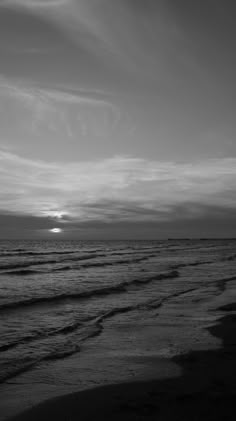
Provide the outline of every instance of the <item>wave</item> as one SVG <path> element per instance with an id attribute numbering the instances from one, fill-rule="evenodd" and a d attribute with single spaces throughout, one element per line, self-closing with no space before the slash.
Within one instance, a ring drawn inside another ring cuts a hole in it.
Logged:
<path id="1" fill-rule="evenodd" d="M 40 332 L 31 333 L 27 335 L 22 337 L 19 339 L 0 346 L 0 352 L 4 352 L 8 350 L 24 344 L 34 342 L 38 340 L 55 336 L 59 334 L 67 334 L 74 331 L 75 330 L 82 326 L 84 322 L 89 322 L 92 318 L 91 316 L 90 318 L 86 318 L 76 322 L 68 324 L 62 327 L 54 329 L 53 328 L 45 330 L 44 330 Z"/>
<path id="2" fill-rule="evenodd" d="M 157 256 L 154 254 L 150 254 L 147 256 L 145 256 L 129 259 L 118 260 L 101 262 L 95 262 L 82 264 L 79 266 L 85 268 L 96 267 L 103 267 L 117 265 L 124 264 L 128 264 L 139 263 L 143 261 L 149 260 L 151 258 Z"/>
<path id="3" fill-rule="evenodd" d="M 141 262 L 149 259 L 156 256 L 153 254 L 149 254 L 151 255 L 128 259 L 118 260 L 98 262 L 88 263 L 82 263 L 78 266 L 71 266 L 67 265 L 57 268 L 52 268 L 48 271 L 32 270 L 23 270 L 20 268 L 27 268 L 27 267 L 43 265 L 47 264 L 60 263 L 61 261 L 56 260 L 52 260 L 32 262 L 22 262 L 21 264 L 0 266 L 0 269 L 8 269 L 8 271 L 1 274 L 16 275 L 20 275 L 49 273 L 61 271 L 76 270 L 85 269 L 95 267 L 104 267 L 123 264 L 132 264 Z M 76 258 L 67 259 L 67 261 L 80 261 L 94 259 L 94 256 L 83 256 Z M 97 254 L 96 257 L 106 257 L 106 255 Z"/>
<path id="4" fill-rule="evenodd" d="M 121 293 L 126 291 L 127 287 L 140 284 L 140 285 L 149 283 L 154 281 L 175 278 L 179 276 L 179 272 L 175 271 L 163 273 L 147 278 L 141 279 L 134 279 L 130 281 L 125 281 L 116 285 L 93 290 L 83 291 L 76 293 L 64 293 L 52 296 L 46 296 L 36 297 L 25 300 L 14 302 L 4 303 L 0 305 L 0 312 L 19 308 L 31 306 L 39 304 L 55 303 L 62 302 L 66 300 L 71 300 L 86 299 L 95 296 L 103 296 L 108 295 L 112 293 Z"/>
<path id="5" fill-rule="evenodd" d="M 161 299 L 160 298 L 156 299 L 157 298 L 153 299 L 133 305 L 124 307 L 120 307 L 110 310 L 98 318 L 97 323 L 100 323 L 106 319 L 115 316 L 115 315 L 128 312 L 141 309 L 142 310 L 147 310 L 160 308 L 166 302 L 173 298 L 176 298 L 180 296 L 194 291 L 198 289 L 199 288 L 191 288 L 186 290 L 185 290 L 174 293 L 167 296 Z"/>
<path id="6" fill-rule="evenodd" d="M 95 317 L 88 319 L 89 323 L 82 329 L 82 336 L 80 331 L 78 332 L 79 336 L 79 343 L 75 342 L 76 337 L 71 340 L 66 339 L 60 347 L 54 344 L 53 348 L 41 353 L 41 357 L 21 360 L 17 367 L 17 361 L 4 373 L 0 374 L 0 382 L 2 383 L 16 376 L 21 373 L 29 370 L 39 363 L 44 361 L 61 359 L 81 351 L 81 344 L 88 339 L 92 337 L 97 336 L 102 333 L 104 327 L 103 323 L 104 321 L 117 315 L 137 310 L 151 310 L 159 308 L 167 301 L 190 292 L 198 288 L 193 288 L 171 294 L 161 299 L 157 298 L 153 299 L 133 305 L 118 307 L 112 309 Z M 81 323 L 76 322 L 73 324 L 60 329 L 56 332 L 54 332 L 55 335 L 63 333 L 68 333 L 76 331 L 81 325 Z"/>
<path id="7" fill-rule="evenodd" d="M 7 251 L 12 252 L 23 252 L 27 250 L 24 248 L 15 248 L 13 249 L 8 250 L 10 249 L 7 250 Z"/>
<path id="8" fill-rule="evenodd" d="M 95 256 L 90 254 L 79 256 L 73 257 L 73 256 L 69 258 L 65 256 L 65 259 L 35 260 L 30 260 L 25 262 L 21 262 L 6 264 L 0 265 L 0 270 L 7 270 L 25 268 L 33 266 L 39 266 L 43 265 L 60 263 L 63 261 L 79 261 L 84 260 L 93 259 L 96 257 L 104 257 L 107 255 L 103 254 L 96 254 Z"/>
<path id="9" fill-rule="evenodd" d="M 10 272 L 5 272 L 5 274 L 18 275 L 27 275 L 43 273 L 45 272 L 35 270 L 27 269 L 18 269 L 20 270 L 8 271 Z"/>
<path id="10" fill-rule="evenodd" d="M 42 252 L 24 251 L 20 252 L 5 252 L 1 253 L 0 257 L 13 257 L 32 256 L 38 256 L 43 255 L 41 256 L 48 255 L 61 255 L 74 254 L 80 252 L 78 251 L 63 251 L 65 252 L 60 251 Z"/>
<path id="11" fill-rule="evenodd" d="M 38 256 L 57 255 L 67 255 L 71 254 L 81 253 L 81 250 L 75 250 L 55 251 L 26 251 L 23 249 L 17 249 L 15 250 L 0 252 L 0 257 L 13 257 L 32 256 Z M 100 249 L 97 249 L 93 250 L 88 250 L 87 253 L 96 253 L 101 251 Z"/>
<path id="12" fill-rule="evenodd" d="M 12 257 L 33 256 L 37 256 L 64 255 L 71 255 L 79 253 L 81 253 L 81 250 L 76 250 L 54 251 L 28 251 L 24 249 L 12 249 L 14 250 L 6 251 L 0 251 L 0 258 L 4 257 Z M 118 256 L 133 254 L 135 249 L 138 253 L 145 253 L 151 251 L 149 250 L 156 251 L 156 253 L 160 253 L 160 247 L 133 248 L 128 247 L 124 249 L 119 249 L 115 251 L 110 250 L 106 250 L 105 255 L 104 253 L 104 250 L 98 249 L 91 250 L 87 250 L 87 253 L 91 254 L 100 253 L 102 252 L 104 255 L 110 256 L 113 255 L 120 255 Z M 132 250 L 130 251 L 126 251 L 130 249 Z"/>
<path id="13" fill-rule="evenodd" d="M 225 291 L 227 283 L 232 281 L 236 280 L 236 276 L 231 276 L 233 277 L 223 278 L 222 278 L 216 281 L 217 286 L 220 290 L 221 294 L 222 293 Z"/>
<path id="14" fill-rule="evenodd" d="M 40 354 L 33 355 L 30 349 L 26 352 L 26 356 L 20 359 L 18 358 L 13 358 L 11 361 L 11 366 L 9 363 L 9 359 L 2 360 L 1 366 L 0 379 L 0 384 L 24 372 L 28 371 L 34 367 L 38 364 L 44 361 L 53 360 L 64 358 L 69 356 L 75 353 L 80 351 L 80 345 L 86 340 L 99 334 L 102 328 L 96 324 L 86 326 L 86 329 L 82 329 L 82 332 L 78 331 L 77 335 L 78 337 L 73 340 L 62 342 L 62 343 L 55 341 L 54 344 L 50 343 L 41 344 Z"/>
<path id="15" fill-rule="evenodd" d="M 218 247 L 218 245 L 214 244 L 207 245 L 203 244 L 202 244 L 198 246 L 185 246 L 185 247 L 174 245 L 170 245 L 166 247 L 167 251 L 170 252 L 176 252 L 187 251 L 191 251 L 203 249 L 214 248 Z"/>
<path id="16" fill-rule="evenodd" d="M 171 268 L 174 269 L 178 269 L 186 267 L 191 267 L 203 265 L 208 264 L 214 263 L 214 261 L 196 261 L 198 262 L 186 263 L 181 263 L 173 265 L 171 265 Z"/>
<path id="17" fill-rule="evenodd" d="M 223 259 L 222 257 L 222 261 L 232 261 L 236 259 L 236 254 L 232 254 L 232 255 L 224 257 Z"/>
<path id="18" fill-rule="evenodd" d="M 203 265 L 207 264 L 211 264 L 216 262 L 216 260 L 213 260 L 209 261 L 198 261 L 190 263 L 180 263 L 175 265 L 171 265 L 171 268 L 174 269 L 178 269 L 186 267 L 191 267 Z M 232 255 L 227 256 L 220 259 L 221 262 L 224 262 L 236 260 L 236 254 L 232 254 Z"/>

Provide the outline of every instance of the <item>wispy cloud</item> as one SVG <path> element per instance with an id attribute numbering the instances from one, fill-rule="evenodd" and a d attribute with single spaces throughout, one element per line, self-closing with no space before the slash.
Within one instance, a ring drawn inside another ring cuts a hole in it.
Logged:
<path id="1" fill-rule="evenodd" d="M 142 6 L 140 1 L 134 2 L 130 0 L 98 0 L 5 0 L 0 5 L 7 6 L 17 10 L 21 9 L 35 16 L 39 16 L 41 20 L 58 29 L 60 33 L 65 35 L 66 40 L 70 40 L 78 55 L 82 52 L 92 56 L 94 60 L 102 58 L 102 62 L 108 73 L 112 72 L 115 80 L 120 78 L 119 74 L 124 73 L 123 77 L 128 78 L 131 86 L 135 82 L 141 83 L 153 89 L 153 84 L 161 88 L 164 80 L 167 88 L 173 82 L 173 78 L 179 80 L 183 79 L 183 71 L 187 69 L 197 74 L 203 71 L 202 67 L 198 63 L 192 52 L 192 44 L 182 28 L 178 23 L 172 9 L 171 2 L 157 2 L 153 0 Z"/>
<path id="2" fill-rule="evenodd" d="M 91 90 L 83 88 L 77 88 L 73 91 L 71 88 L 69 93 L 66 89 L 64 90 L 43 88 L 34 83 L 35 84 L 27 83 L 26 81 L 10 79 L 0 75 L 0 94 L 5 90 L 6 93 L 16 96 L 22 99 L 32 97 L 36 97 L 45 101 L 45 102 L 50 100 L 54 101 L 65 102 L 73 104 L 78 104 L 82 103 L 96 105 L 101 105 L 112 106 L 112 103 L 105 100 L 101 96 L 105 97 L 106 93 L 102 91 L 96 90 Z"/>
<path id="3" fill-rule="evenodd" d="M 36 14 L 43 16 L 47 19 L 50 19 L 57 22 L 63 27 L 69 31 L 72 29 L 77 29 L 86 28 L 90 28 L 90 31 L 94 33 L 94 34 L 98 32 L 98 27 L 95 31 L 95 21 L 92 17 L 92 11 L 95 4 L 94 0 L 88 2 L 85 0 L 3 0 L 0 6 L 5 6 L 13 8 L 20 8 L 27 9 Z"/>
<path id="4" fill-rule="evenodd" d="M 127 221 L 136 222 L 170 221 L 184 218 L 195 218 L 202 217 L 207 208 L 221 209 L 226 212 L 236 208 L 236 158 L 230 158 L 210 160 L 203 162 L 189 163 L 159 162 L 127 157 L 115 157 L 110 159 L 79 163 L 47 163 L 40 161 L 28 160 L 3 150 L 0 154 L 1 199 L 0 208 L 2 213 L 11 213 L 58 219 L 62 222 L 84 223 L 89 221 L 102 222 L 123 222 Z"/>
<path id="5" fill-rule="evenodd" d="M 59 6 L 67 4 L 71 2 L 71 0 L 2 0 L 2 5 L 9 6 L 14 6 L 32 8 L 47 8 Z"/>
<path id="6" fill-rule="evenodd" d="M 179 39 L 183 40 L 183 36 L 182 32 L 173 21 L 168 13 L 168 8 L 163 6 L 162 2 L 154 6 L 154 1 L 152 8 L 148 7 L 140 8 L 140 4 L 136 6 L 132 1 L 100 0 L 99 2 L 92 0 L 4 0 L 2 4 L 17 9 L 22 8 L 42 17 L 45 20 L 53 22 L 57 26 L 72 39 L 74 43 L 80 46 L 83 44 L 87 50 L 91 50 L 94 54 L 107 59 L 107 55 L 116 61 L 116 65 L 127 70 L 131 70 L 133 74 L 142 71 L 150 76 L 152 72 L 147 64 L 155 68 L 155 75 L 161 70 L 163 61 L 168 62 L 168 52 L 171 47 L 172 55 L 176 49 L 170 46 L 172 42 L 177 43 Z M 164 40 L 165 46 L 165 50 L 161 45 Z M 156 55 L 158 51 L 158 61 Z"/>
<path id="7" fill-rule="evenodd" d="M 59 88 L 50 89 L 38 86 L 34 84 L 19 80 L 12 80 L 2 76 L 0 79 L 0 105 L 3 104 L 3 109 L 2 118 L 0 115 L 0 122 L 6 118 L 4 114 L 4 109 L 6 109 L 7 119 L 13 118 L 16 134 L 16 137 L 20 133 L 16 131 L 20 129 L 34 132 L 35 134 L 39 134 L 46 129 L 49 133 L 53 132 L 68 137 L 84 136 L 93 133 L 93 135 L 99 134 L 101 131 L 105 133 L 112 126 L 119 116 L 120 112 L 117 106 L 107 99 L 105 93 L 101 91 L 81 89 L 77 88 L 76 90 Z M 5 108 L 7 103 L 9 103 L 9 109 Z"/>

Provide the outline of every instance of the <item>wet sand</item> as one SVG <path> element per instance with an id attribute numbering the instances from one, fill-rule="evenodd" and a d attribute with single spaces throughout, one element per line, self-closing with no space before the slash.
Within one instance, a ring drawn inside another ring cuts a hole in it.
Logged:
<path id="1" fill-rule="evenodd" d="M 20 421 L 56 420 L 60 421 L 79 420 L 83 421 L 106 420 L 140 420 L 144 419 L 155 420 L 218 420 L 236 420 L 236 314 L 225 315 L 216 325 L 209 328 L 211 334 L 222 340 L 222 348 L 218 350 L 196 351 L 172 359 L 182 368 L 182 376 L 170 379 L 130 383 L 125 383 L 117 385 L 106 386 L 71 394 L 50 400 L 36 406 L 11 420 Z M 220 307 L 221 311 L 229 312 L 236 309 L 236 304 Z"/>

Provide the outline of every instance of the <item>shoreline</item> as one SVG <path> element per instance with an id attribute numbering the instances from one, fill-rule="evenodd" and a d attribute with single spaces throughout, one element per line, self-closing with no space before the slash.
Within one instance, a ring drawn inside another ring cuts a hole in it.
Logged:
<path id="1" fill-rule="evenodd" d="M 174 378 L 127 383 L 104 386 L 77 392 L 48 400 L 14 417 L 8 419 L 8 421 L 27 421 L 52 420 L 63 421 L 84 420 L 88 421 L 97 420 L 139 420 L 147 418 L 151 420 L 188 420 L 192 418 L 196 420 L 234 420 L 236 416 L 236 315 L 228 314 L 219 319 L 215 325 L 207 328 L 212 335 L 222 340 L 222 346 L 219 350 L 195 351 L 173 358 L 172 361 L 178 364 L 182 370 L 182 375 Z M 219 308 L 225 312 L 230 311 L 227 306 Z M 231 304 L 229 309 L 236 309 L 236 304 Z"/>

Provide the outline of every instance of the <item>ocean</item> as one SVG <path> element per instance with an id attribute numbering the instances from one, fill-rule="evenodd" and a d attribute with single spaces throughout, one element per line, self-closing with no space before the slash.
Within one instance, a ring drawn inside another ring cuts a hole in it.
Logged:
<path id="1" fill-rule="evenodd" d="M 93 386 L 153 376 L 179 375 L 179 369 L 171 361 L 171 357 L 193 350 L 217 348 L 221 343 L 205 329 L 222 315 L 216 309 L 219 305 L 235 300 L 236 272 L 236 240 L 185 240 L 147 241 L 0 241 L 0 390 L 1 395 L 0 410 L 3 419 L 47 398 Z"/>

